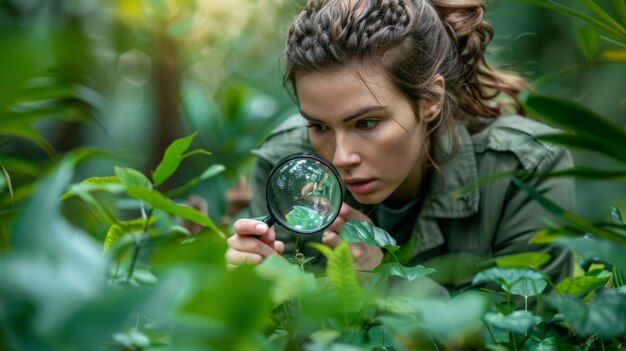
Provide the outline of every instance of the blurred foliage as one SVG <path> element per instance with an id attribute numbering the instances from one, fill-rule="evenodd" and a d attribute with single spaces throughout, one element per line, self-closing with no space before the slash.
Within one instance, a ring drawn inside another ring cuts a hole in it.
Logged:
<path id="1" fill-rule="evenodd" d="M 624 347 L 626 331 L 625 224 L 619 208 L 626 205 L 622 189 L 626 171 L 624 72 L 626 40 L 626 5 L 620 0 L 562 2 L 523 0 L 490 2 L 491 15 L 497 34 L 492 60 L 517 68 L 533 79 L 537 89 L 522 98 L 527 112 L 565 131 L 541 138 L 579 150 L 575 168 L 548 177 L 567 176 L 590 181 L 579 186 L 579 212 L 560 210 L 521 181 L 515 182 L 565 222 L 536 234 L 534 241 L 569 247 L 579 256 L 580 275 L 551 283 L 538 271 L 548 258 L 535 252 L 483 261 L 484 270 L 474 278 L 475 289 L 450 298 L 441 297 L 425 276 L 434 271 L 426 266 L 404 267 L 394 255 L 400 249 L 386 232 L 367 223 L 351 222 L 340 235 L 347 242 L 362 241 L 384 248 L 390 258 L 372 272 L 356 272 L 345 243 L 334 250 L 317 245 L 329 264 L 319 277 L 307 271 L 309 257 L 271 257 L 257 267 L 226 268 L 224 227 L 216 223 L 224 213 L 224 192 L 251 169 L 250 151 L 277 122 L 294 111 L 293 102 L 281 84 L 279 59 L 288 21 L 301 4 L 277 0 L 122 0 L 111 2 L 64 0 L 0 1 L 0 68 L 0 180 L 0 349 L 21 350 L 179 350 L 276 350 L 479 349 L 502 350 L 618 350 Z M 185 205 L 181 197 L 195 191 L 209 199 L 209 215 Z M 196 235 L 179 223 L 180 218 L 201 223 L 206 227 Z M 529 309 L 528 300 L 543 302 Z M 602 192 L 588 184 L 602 184 Z"/>

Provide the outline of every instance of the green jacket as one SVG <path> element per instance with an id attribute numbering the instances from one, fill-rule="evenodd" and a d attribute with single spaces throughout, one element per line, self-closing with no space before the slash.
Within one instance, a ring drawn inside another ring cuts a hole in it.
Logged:
<path id="1" fill-rule="evenodd" d="M 469 285 L 473 274 L 486 267 L 485 263 L 489 258 L 527 251 L 544 251 L 551 254 L 552 259 L 543 269 L 555 283 L 571 274 L 573 264 L 571 254 L 560 248 L 529 243 L 531 237 L 555 219 L 526 192 L 516 187 L 509 177 L 498 177 L 470 190 L 459 197 L 454 192 L 471 185 L 484 178 L 517 170 L 524 170 L 528 175 L 524 180 L 545 196 L 564 208 L 573 209 L 573 180 L 563 178 L 538 178 L 539 174 L 573 167 L 571 156 L 565 149 L 534 140 L 533 136 L 555 132 L 552 128 L 522 116 L 508 116 L 498 118 L 478 132 L 470 133 L 465 126 L 459 125 L 457 129 L 458 145 L 450 157 L 451 144 L 445 136 L 435 142 L 434 156 L 444 176 L 436 173 L 431 176 L 431 185 L 420 211 L 414 223 L 412 236 L 400 252 L 403 261 L 409 265 L 420 264 L 438 269 L 433 279 L 449 287 L 460 288 Z M 276 128 L 254 152 L 258 157 L 252 181 L 252 198 L 250 211 L 253 216 L 267 215 L 265 200 L 265 186 L 269 172 L 274 164 L 291 152 L 312 151 L 303 117 L 294 116 Z M 286 243 L 285 255 L 293 254 L 295 235 L 277 227 L 277 236 Z M 301 235 L 301 240 L 320 241 L 320 234 Z M 320 254 L 305 251 L 305 245 L 298 245 L 307 256 Z M 354 206 L 355 202 L 349 195 L 347 201 Z"/>

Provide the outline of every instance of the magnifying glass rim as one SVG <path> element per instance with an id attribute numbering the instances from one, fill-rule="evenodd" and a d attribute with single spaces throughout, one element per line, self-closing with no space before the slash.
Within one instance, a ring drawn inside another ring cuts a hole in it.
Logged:
<path id="1" fill-rule="evenodd" d="M 273 220 L 288 230 L 301 234 L 309 234 L 321 232 L 333 223 L 339 214 L 339 210 L 335 211 L 331 219 L 325 224 L 318 228 L 306 230 L 301 229 L 297 229 L 290 225 L 280 216 L 278 216 L 273 204 L 270 203 L 268 194 L 270 194 L 270 185 L 272 182 L 272 177 L 277 170 L 281 169 L 283 165 L 295 159 L 311 159 L 320 163 L 329 168 L 338 181 L 340 188 L 340 202 L 343 203 L 344 195 L 344 186 L 338 171 L 332 163 L 318 155 L 308 152 L 297 152 L 289 155 L 280 160 L 272 169 L 269 174 L 268 181 L 266 185 L 266 204 L 269 214 Z"/>

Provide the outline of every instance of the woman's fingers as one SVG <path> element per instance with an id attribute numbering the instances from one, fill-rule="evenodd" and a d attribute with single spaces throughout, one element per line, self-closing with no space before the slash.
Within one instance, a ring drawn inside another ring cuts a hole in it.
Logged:
<path id="1" fill-rule="evenodd" d="M 275 230 L 269 228 L 268 225 L 260 221 L 251 219 L 239 219 L 234 224 L 234 228 L 235 234 L 227 239 L 228 247 L 226 254 L 226 260 L 229 266 L 245 264 L 258 264 L 265 258 L 272 255 L 280 254 L 284 249 L 284 243 L 275 240 Z"/>
<path id="2" fill-rule="evenodd" d="M 274 247 L 275 251 L 279 254 L 281 254 L 284 252 L 285 246 L 284 242 L 276 240 L 275 242 L 274 240 Z"/>
<path id="3" fill-rule="evenodd" d="M 262 262 L 263 258 L 262 256 L 254 253 L 237 251 L 235 250 L 228 250 L 226 253 L 226 260 L 229 266 L 235 266 L 243 264 L 258 264 Z"/>
<path id="4" fill-rule="evenodd" d="M 364 221 L 371 222 L 371 219 L 365 215 L 365 214 L 360 211 L 355 209 L 346 203 L 344 202 L 342 205 L 341 210 L 340 208 L 339 216 L 346 219 L 347 220 L 352 219 L 356 219 Z"/>
<path id="5" fill-rule="evenodd" d="M 265 235 L 269 229 L 268 225 L 260 221 L 251 219 L 238 219 L 234 224 L 234 230 L 236 234 L 241 235 Z"/>
<path id="6" fill-rule="evenodd" d="M 341 240 L 338 234 L 335 232 L 331 230 L 326 230 L 323 234 L 322 238 L 322 242 L 326 245 L 332 248 L 336 247 L 340 244 Z"/>

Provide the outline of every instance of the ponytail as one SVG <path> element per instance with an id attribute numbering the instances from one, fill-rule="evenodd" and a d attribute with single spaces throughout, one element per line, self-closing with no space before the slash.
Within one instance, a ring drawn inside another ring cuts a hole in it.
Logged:
<path id="1" fill-rule="evenodd" d="M 485 11 L 482 0 L 432 0 L 442 20 L 455 44 L 464 68 L 462 78 L 457 97 L 459 108 L 471 115 L 490 117 L 496 117 L 502 114 L 503 108 L 511 104 L 519 114 L 523 112 L 516 96 L 529 85 L 523 78 L 512 72 L 506 72 L 495 68 L 487 63 L 485 58 L 486 50 L 494 35 L 493 27 L 484 18 Z M 503 93 L 512 98 L 508 103 L 502 101 L 498 102 L 494 99 Z"/>

